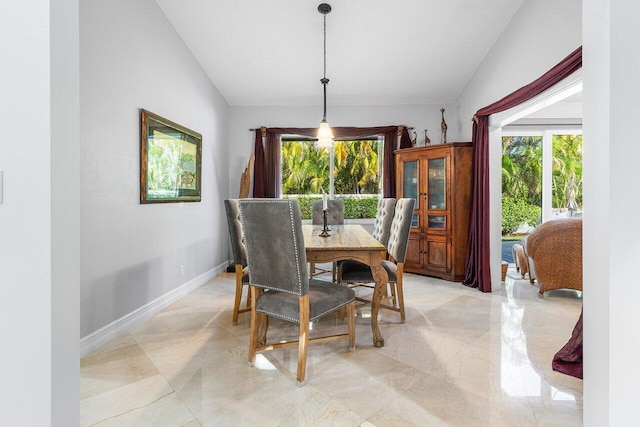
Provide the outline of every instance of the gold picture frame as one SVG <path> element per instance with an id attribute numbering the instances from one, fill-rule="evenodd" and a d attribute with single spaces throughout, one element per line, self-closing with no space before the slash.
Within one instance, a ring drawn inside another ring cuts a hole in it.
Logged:
<path id="1" fill-rule="evenodd" d="M 141 127 L 140 154 L 140 203 L 145 204 L 152 203 L 201 202 L 201 177 L 202 135 L 196 132 L 144 109 L 140 109 Z"/>

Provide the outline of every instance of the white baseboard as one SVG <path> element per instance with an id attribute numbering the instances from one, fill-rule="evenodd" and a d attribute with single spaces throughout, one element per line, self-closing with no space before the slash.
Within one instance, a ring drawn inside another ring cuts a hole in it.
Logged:
<path id="1" fill-rule="evenodd" d="M 206 272 L 171 291 L 126 315 L 80 339 L 80 357 L 83 357 L 105 344 L 130 328 L 140 323 L 165 307 L 191 292 L 199 287 L 222 272 L 225 272 L 229 262 L 225 262 Z"/>

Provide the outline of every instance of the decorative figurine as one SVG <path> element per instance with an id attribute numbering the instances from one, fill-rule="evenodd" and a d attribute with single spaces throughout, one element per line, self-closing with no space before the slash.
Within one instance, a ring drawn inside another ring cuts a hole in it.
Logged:
<path id="1" fill-rule="evenodd" d="M 431 141 L 427 134 L 427 129 L 425 129 L 425 146 L 428 145 L 430 145 Z"/>
<path id="2" fill-rule="evenodd" d="M 413 147 L 416 147 L 417 145 L 417 134 L 415 131 L 413 132 L 414 136 L 413 140 L 411 142 Z"/>
<path id="3" fill-rule="evenodd" d="M 447 125 L 444 118 L 444 113 L 445 109 L 443 108 L 440 109 L 442 115 L 441 128 L 441 143 L 446 143 L 447 141 L 446 137 L 447 129 Z"/>

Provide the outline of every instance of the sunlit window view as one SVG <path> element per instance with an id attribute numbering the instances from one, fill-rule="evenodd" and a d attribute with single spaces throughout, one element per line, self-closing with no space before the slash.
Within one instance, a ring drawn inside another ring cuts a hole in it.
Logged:
<path id="1" fill-rule="evenodd" d="M 582 135 L 553 135 L 552 183 L 552 208 L 557 216 L 581 216 L 582 212 Z"/>
<path id="2" fill-rule="evenodd" d="M 516 136 L 503 136 L 502 172 L 502 236 L 525 234 L 541 222 L 554 218 L 565 217 L 582 217 L 582 134 L 542 132 L 538 135 Z"/>
<path id="3" fill-rule="evenodd" d="M 333 149 L 319 148 L 313 140 L 293 139 L 283 138 L 281 153 L 282 176 L 281 193 L 283 198 L 296 198 L 299 202 L 304 218 L 309 219 L 311 200 L 322 198 L 322 194 L 331 194 L 335 198 L 344 200 L 345 218 L 374 218 L 377 204 L 382 192 L 381 166 L 382 162 L 382 140 L 374 139 L 342 141 L 335 141 Z"/>

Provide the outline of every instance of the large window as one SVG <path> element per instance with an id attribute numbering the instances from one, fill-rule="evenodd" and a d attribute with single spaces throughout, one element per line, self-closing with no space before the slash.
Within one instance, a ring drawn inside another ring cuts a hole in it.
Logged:
<path id="1" fill-rule="evenodd" d="M 582 215 L 582 137 L 581 130 L 505 131 L 503 135 L 502 179 L 503 201 L 503 234 L 517 231 L 526 232 L 526 225 L 532 227 L 543 221 L 559 217 L 573 217 Z M 525 229 L 517 230 L 520 225 L 525 225 Z"/>
<path id="2" fill-rule="evenodd" d="M 306 202 L 321 197 L 323 193 L 345 200 L 345 214 L 346 218 L 363 217 L 374 217 L 377 201 L 382 193 L 382 165 L 383 143 L 382 139 L 372 138 L 353 140 L 336 141 L 331 149 L 319 148 L 314 140 L 299 138 L 282 138 L 281 161 L 281 191 L 282 197 L 295 197 L 299 199 L 304 215 Z"/>

